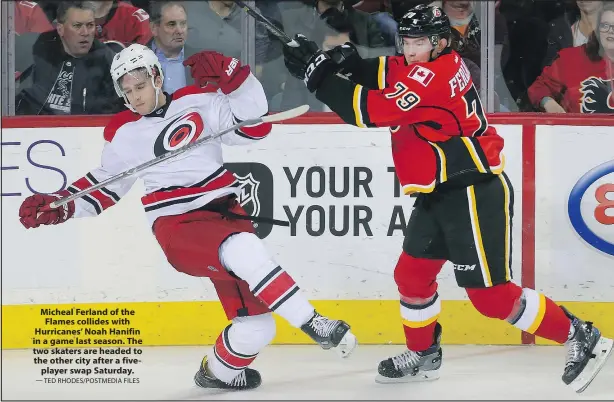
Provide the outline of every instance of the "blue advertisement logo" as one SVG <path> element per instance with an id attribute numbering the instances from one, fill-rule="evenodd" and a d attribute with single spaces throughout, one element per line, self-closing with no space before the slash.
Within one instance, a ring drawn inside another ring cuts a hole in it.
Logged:
<path id="1" fill-rule="evenodd" d="M 590 228 L 582 215 L 581 206 L 583 197 L 586 195 L 587 191 L 596 181 L 609 174 L 614 173 L 614 160 L 602 164 L 594 168 L 581 177 L 571 191 L 568 200 L 568 213 L 570 221 L 575 231 L 588 243 L 595 248 L 607 254 L 614 256 L 614 243 L 602 238 L 598 235 Z M 595 218 L 596 222 L 607 225 L 613 224 L 614 218 L 606 213 L 608 209 L 614 212 L 614 200 L 606 198 L 607 193 L 614 194 L 614 184 L 604 184 L 597 189 L 595 196 L 600 204 L 595 210 Z"/>

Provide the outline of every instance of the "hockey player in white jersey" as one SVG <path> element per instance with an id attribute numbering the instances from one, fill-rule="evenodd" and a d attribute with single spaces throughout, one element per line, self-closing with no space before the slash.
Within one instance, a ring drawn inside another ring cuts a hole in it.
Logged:
<path id="1" fill-rule="evenodd" d="M 183 64 L 189 65 L 197 86 L 184 87 L 172 95 L 162 92 L 163 72 L 155 54 L 145 46 L 133 44 L 116 55 L 112 64 L 111 72 L 118 95 L 124 99 L 129 109 L 114 116 L 104 130 L 105 143 L 101 165 L 73 183 L 65 190 L 53 195 L 36 194 L 25 199 L 19 211 L 20 220 L 26 228 L 60 224 L 72 218 L 96 216 L 120 201 L 139 177 L 144 181 L 146 195 L 141 200 L 154 234 L 169 262 L 179 272 L 198 277 L 209 277 L 213 283 L 228 319 L 232 321 L 220 334 L 210 353 L 204 357 L 194 378 L 196 384 L 204 388 L 249 389 L 259 386 L 262 380 L 258 371 L 248 368 L 261 350 L 273 340 L 276 328 L 272 312 L 276 312 L 293 326 L 302 330 L 324 349 L 334 349 L 346 358 L 356 346 L 356 339 L 344 321 L 330 319 L 318 314 L 289 274 L 277 264 L 256 235 L 249 219 L 235 219 L 232 214 L 246 215 L 236 200 L 239 183 L 235 176 L 223 167 L 222 143 L 229 145 L 251 144 L 266 137 L 271 129 L 270 123 L 249 126 L 225 135 L 123 180 L 109 185 L 57 208 L 48 210 L 51 202 L 89 187 L 116 174 L 197 140 L 201 136 L 213 134 L 234 125 L 239 121 L 261 117 L 269 111 L 262 86 L 252 73 L 236 59 L 214 52 L 201 52 L 190 57 Z M 203 84 L 208 81 L 217 82 L 217 87 Z"/>

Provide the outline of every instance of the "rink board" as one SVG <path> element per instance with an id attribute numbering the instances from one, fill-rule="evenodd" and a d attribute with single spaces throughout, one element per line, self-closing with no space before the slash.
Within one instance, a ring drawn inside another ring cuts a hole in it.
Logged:
<path id="1" fill-rule="evenodd" d="M 226 321 L 209 281 L 178 274 L 165 260 L 148 227 L 139 199 L 143 189 L 139 182 L 121 202 L 96 219 L 73 220 L 63 225 L 26 231 L 17 223 L 16 212 L 22 199 L 33 192 L 54 192 L 98 164 L 103 141 L 101 133 L 107 118 L 84 119 L 72 118 L 4 118 L 2 136 L 2 204 L 3 348 L 31 347 L 35 328 L 46 328 L 41 308 L 127 308 L 136 310 L 129 326 L 139 330 L 143 345 L 193 345 L 213 343 Z M 349 321 L 362 344 L 403 343 L 398 298 L 392 275 L 402 242 L 402 228 L 414 199 L 400 195 L 392 168 L 389 133 L 381 129 L 359 130 L 340 123 L 336 117 L 319 115 L 276 126 L 270 137 L 249 147 L 224 147 L 225 159 L 242 172 L 246 167 L 255 172 L 247 189 L 246 205 L 294 222 L 291 227 L 258 228 L 278 262 L 290 272 L 320 312 Z M 575 117 L 547 121 L 533 115 L 510 115 L 491 119 L 506 140 L 506 171 L 514 185 L 515 213 L 513 224 L 513 269 L 517 283 L 542 290 L 579 314 L 598 323 L 606 334 L 614 337 L 614 259 L 606 245 L 614 242 L 612 225 L 592 218 L 596 205 L 590 196 L 581 197 L 573 226 L 567 209 L 571 188 L 594 166 L 607 163 L 614 145 L 614 121 L 603 117 L 593 122 L 599 127 L 577 127 L 587 121 Z M 507 324 L 482 318 L 467 301 L 463 290 L 456 287 L 452 267 L 447 264 L 438 279 L 443 305 L 444 342 L 455 344 L 528 344 L 533 340 Z M 302 333 L 280 320 L 275 344 L 298 344 L 310 342 Z M 610 174 L 597 178 L 585 193 L 591 195 L 614 181 Z M 577 233 L 578 217 L 603 243 L 596 242 L 584 229 Z M 551 173 L 565 166 L 564 178 Z M 552 143 L 561 145 L 553 151 Z"/>

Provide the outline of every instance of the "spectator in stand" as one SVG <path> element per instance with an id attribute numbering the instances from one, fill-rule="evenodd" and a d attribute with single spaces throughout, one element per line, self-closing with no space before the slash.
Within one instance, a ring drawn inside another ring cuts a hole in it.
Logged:
<path id="1" fill-rule="evenodd" d="M 301 33 L 311 39 L 317 37 L 322 38 L 322 33 L 327 29 L 325 19 L 328 14 L 325 14 L 328 10 L 335 9 L 345 15 L 352 26 L 356 36 L 356 45 L 368 49 L 369 57 L 392 54 L 395 50 L 387 46 L 382 34 L 376 21 L 367 13 L 351 7 L 346 7 L 343 0 L 315 0 L 312 6 L 306 5 L 302 7 L 287 11 L 288 28 L 287 33 L 292 37 L 296 34 Z"/>
<path id="2" fill-rule="evenodd" d="M 356 9 L 370 14 L 375 22 L 376 22 L 385 42 L 386 46 L 396 46 L 397 27 L 397 23 L 393 18 L 390 0 L 373 0 L 369 1 L 361 0 L 352 5 Z"/>
<path id="3" fill-rule="evenodd" d="M 328 50 L 348 42 L 357 43 L 357 34 L 348 15 L 335 8 L 330 8 L 321 15 L 326 24 L 324 31 L 319 31 L 319 35 L 314 36 L 312 40 L 320 44 L 321 49 Z M 307 103 L 310 107 L 310 111 L 316 112 L 329 111 L 331 110 L 314 96 L 316 95 L 309 92 L 302 81 L 292 76 L 288 76 L 281 97 L 281 105 L 277 107 L 277 100 L 272 102 L 272 110 L 283 110 L 293 108 Z M 364 56 L 366 50 L 365 49 L 358 49 L 360 54 Z"/>
<path id="4" fill-rule="evenodd" d="M 51 31 L 54 29 L 52 23 L 38 3 L 31 1 L 15 1 L 14 4 L 15 14 L 14 18 L 15 24 L 15 34 L 22 35 L 28 33 L 41 33 Z"/>
<path id="5" fill-rule="evenodd" d="M 571 0 L 544 1 L 524 0 L 501 0 L 497 8 L 506 22 L 508 30 L 509 54 L 506 58 L 506 62 L 501 64 L 504 74 L 501 80 L 496 80 L 494 84 L 504 86 L 517 108 L 511 110 L 534 111 L 527 95 L 527 89 L 543 71 L 542 62 L 546 53 L 549 22 L 563 14 L 565 10 L 563 2 L 567 2 Z"/>
<path id="6" fill-rule="evenodd" d="M 163 90 L 170 94 L 185 86 L 194 84 L 191 74 L 183 64 L 184 60 L 197 53 L 197 49 L 185 45 L 188 34 L 188 17 L 181 1 L 155 1 L 150 3 L 150 23 L 153 39 L 146 45 L 153 50 L 161 64 L 164 75 Z"/>
<path id="7" fill-rule="evenodd" d="M 134 6 L 141 9 L 145 10 L 150 16 L 151 14 L 151 1 L 149 0 L 130 0 L 129 2 Z"/>
<path id="8" fill-rule="evenodd" d="M 32 1 L 14 1 L 15 54 L 15 79 L 18 80 L 25 71 L 27 75 L 28 68 L 33 64 L 32 47 L 40 33 L 46 32 L 54 30 L 51 18 L 50 20 L 40 4 Z"/>
<path id="9" fill-rule="evenodd" d="M 87 2 L 66 1 L 61 3 L 58 9 L 56 30 L 41 34 L 34 45 L 34 65 L 30 77 L 31 83 L 30 87 L 21 91 L 16 98 L 16 114 L 27 115 L 52 114 L 56 115 L 77 114 L 103 114 L 116 113 L 124 108 L 123 103 L 115 92 L 110 72 L 111 65 L 114 54 L 109 48 L 94 38 L 95 28 L 94 9 Z"/>
<path id="10" fill-rule="evenodd" d="M 545 67 L 541 74 L 528 90 L 528 96 L 534 107 L 549 113 L 614 113 L 614 103 L 612 99 L 612 84 L 614 77 L 614 3 L 605 3 L 598 16 L 598 29 L 591 34 L 587 43 L 581 46 L 565 48 L 559 51 L 551 65 Z"/>
<path id="11" fill-rule="evenodd" d="M 123 1 L 113 0 L 103 0 L 99 1 L 90 1 L 95 11 L 95 21 L 96 25 L 95 30 L 96 37 L 100 42 L 114 41 L 122 43 L 125 47 L 133 43 L 137 43 L 145 45 L 152 37 L 149 23 L 149 16 L 147 12 L 128 3 Z"/>
<path id="12" fill-rule="evenodd" d="M 188 38 L 186 43 L 194 48 L 212 50 L 234 58 L 241 59 L 244 42 L 242 31 L 242 17 L 245 13 L 232 1 L 218 0 L 210 1 L 188 1 L 184 3 L 187 15 L 199 22 L 190 25 Z M 282 44 L 274 35 L 270 34 L 263 24 L 255 22 L 255 66 L 251 69 L 255 76 L 261 81 L 268 99 L 281 91 L 281 87 L 287 73 L 282 56 Z M 255 3 L 258 10 L 266 17 L 282 29 L 281 14 L 277 1 L 268 1 L 260 0 Z"/>
<path id="13" fill-rule="evenodd" d="M 464 57 L 471 60 L 479 66 L 481 63 L 481 30 L 478 19 L 474 10 L 474 2 L 466 0 L 444 0 L 442 3 L 443 10 L 449 18 L 452 28 L 451 47 Z M 505 59 L 501 58 L 507 56 L 502 54 L 507 46 L 507 28 L 505 19 L 498 9 L 498 1 L 495 13 L 495 43 L 497 55 L 496 59 L 501 60 L 501 64 L 505 64 Z"/>
<path id="14" fill-rule="evenodd" d="M 550 65 L 555 58 L 557 54 L 561 49 L 574 46 L 580 46 L 586 43 L 596 27 L 598 14 L 602 7 L 603 1 L 586 1 L 578 0 L 574 2 L 574 6 L 571 11 L 554 20 L 550 23 L 550 27 L 548 35 L 548 43 L 546 55 L 543 61 L 542 67 Z"/>
<path id="15" fill-rule="evenodd" d="M 450 47 L 461 55 L 465 61 L 469 60 L 481 69 L 481 30 L 474 8 L 475 2 L 466 0 L 443 0 L 442 8 L 450 20 L 452 29 Z M 495 92 L 495 103 L 496 111 L 508 111 L 516 108 L 516 104 L 506 85 L 503 76 L 503 69 L 508 60 L 509 49 L 506 20 L 498 10 L 499 2 L 497 2 L 495 13 L 495 63 L 494 68 L 495 74 L 494 81 L 496 85 Z"/>
<path id="16" fill-rule="evenodd" d="M 451 43 L 451 47 L 455 50 L 462 56 L 471 60 L 478 65 L 481 65 L 480 55 L 481 31 L 478 20 L 474 12 L 472 1 L 464 0 L 444 0 L 442 4 L 444 13 L 449 17 L 452 29 Z"/>
<path id="17" fill-rule="evenodd" d="M 217 51 L 231 57 L 240 58 L 243 45 L 243 39 L 241 29 L 241 10 L 233 1 L 213 0 L 211 1 L 189 1 L 184 4 L 187 14 L 198 19 L 198 24 L 191 25 L 188 43 L 197 48 Z M 255 44 L 256 76 L 261 77 L 262 65 L 282 56 L 282 44 L 277 40 L 272 38 L 264 25 L 256 22 Z M 276 8 L 265 2 L 257 5 L 261 12 L 274 21 L 278 22 L 281 28 L 281 16 L 270 15 L 270 12 Z M 266 11 L 259 7 L 266 6 Z"/>

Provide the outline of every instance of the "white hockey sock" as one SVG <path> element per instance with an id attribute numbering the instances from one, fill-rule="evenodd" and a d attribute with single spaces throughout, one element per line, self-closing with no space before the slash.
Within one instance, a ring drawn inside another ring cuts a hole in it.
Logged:
<path id="1" fill-rule="evenodd" d="M 254 234 L 245 232 L 230 236 L 220 247 L 220 259 L 225 268 L 233 272 L 239 277 L 247 282 L 251 291 L 272 310 L 288 321 L 292 326 L 299 328 L 313 317 L 315 309 L 300 291 L 300 289 L 291 276 L 277 264 L 266 250 L 262 241 Z"/>
<path id="2" fill-rule="evenodd" d="M 210 359 L 208 359 L 208 368 L 212 375 L 218 379 L 228 383 L 243 371 L 247 366 L 251 364 L 261 350 L 272 341 L 275 335 L 275 322 L 271 314 L 267 313 L 258 316 L 240 317 L 235 318 L 231 324 L 225 328 L 218 338 L 213 348 L 213 352 Z"/>

